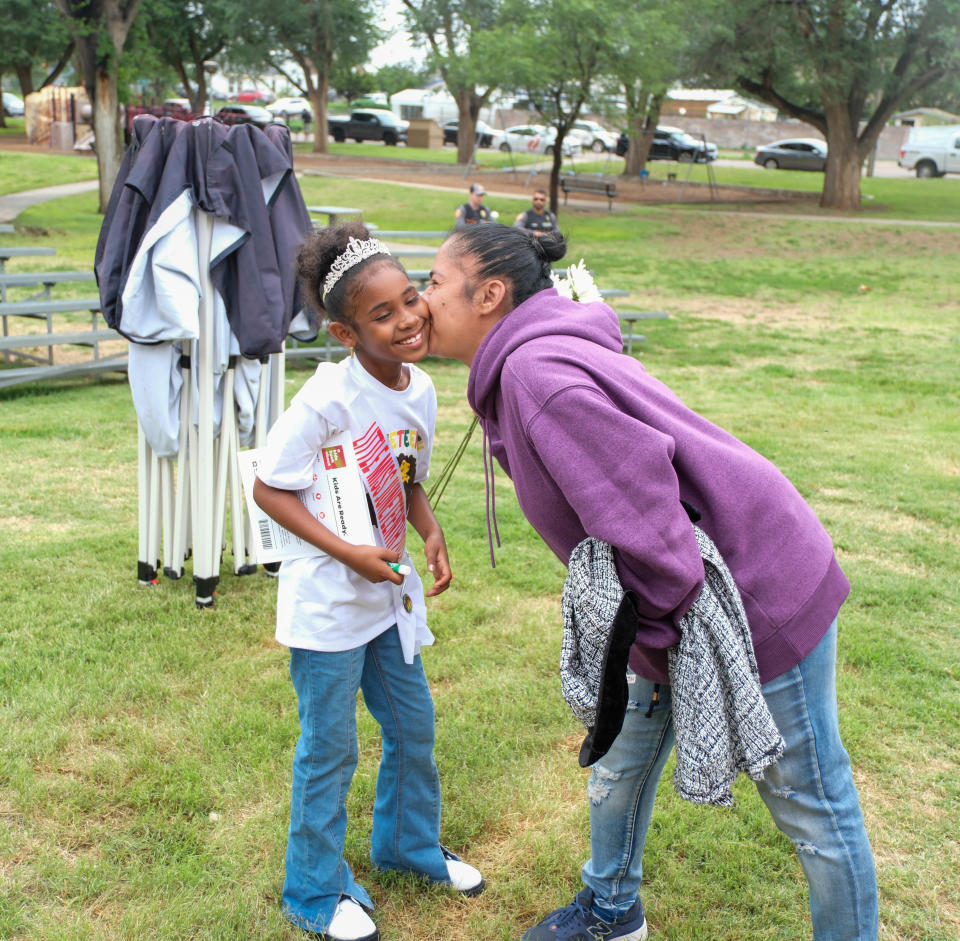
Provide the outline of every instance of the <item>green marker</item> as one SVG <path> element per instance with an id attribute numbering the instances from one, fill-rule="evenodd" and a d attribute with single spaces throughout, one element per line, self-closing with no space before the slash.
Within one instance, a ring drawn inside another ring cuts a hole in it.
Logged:
<path id="1" fill-rule="evenodd" d="M 411 569 L 408 565 L 392 562 L 387 562 L 388 566 L 395 572 L 403 576 L 407 576 L 411 574 Z"/>

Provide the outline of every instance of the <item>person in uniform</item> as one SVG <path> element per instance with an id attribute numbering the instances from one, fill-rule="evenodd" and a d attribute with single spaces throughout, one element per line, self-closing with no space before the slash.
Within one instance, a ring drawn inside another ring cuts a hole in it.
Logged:
<path id="1" fill-rule="evenodd" d="M 536 189 L 532 198 L 532 207 L 516 217 L 514 227 L 524 229 L 539 237 L 549 232 L 557 231 L 558 227 L 556 216 L 546 208 L 547 194 L 544 189 Z"/>
<path id="2" fill-rule="evenodd" d="M 493 222 L 498 215 L 483 204 L 483 199 L 486 194 L 484 187 L 478 183 L 472 183 L 470 188 L 468 201 L 457 208 L 455 212 L 455 227 L 459 229 L 471 224 Z"/>

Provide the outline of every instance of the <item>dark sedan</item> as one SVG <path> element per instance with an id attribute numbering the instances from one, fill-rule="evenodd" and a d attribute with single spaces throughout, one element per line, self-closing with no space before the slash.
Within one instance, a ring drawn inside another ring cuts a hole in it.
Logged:
<path id="1" fill-rule="evenodd" d="M 782 140 L 758 147 L 754 159 L 755 163 L 767 169 L 786 169 L 816 171 L 822 172 L 825 168 L 827 156 L 827 146 L 823 140 L 799 138 Z"/>
<path id="2" fill-rule="evenodd" d="M 264 108 L 256 105 L 232 104 L 221 107 L 213 117 L 225 124 L 232 125 L 249 123 L 264 129 L 270 123 L 281 124 L 285 123 L 282 119 L 273 115 Z"/>
<path id="3" fill-rule="evenodd" d="M 712 162 L 717 156 L 716 144 L 696 138 L 679 128 L 663 126 L 658 126 L 655 131 L 648 155 L 647 160 L 670 160 L 682 162 Z M 626 154 L 629 142 L 627 135 L 622 133 L 616 147 L 616 153 L 621 156 Z"/>
<path id="4" fill-rule="evenodd" d="M 476 124 L 477 141 L 479 146 L 485 148 L 499 146 L 503 139 L 503 132 L 494 128 L 479 119 Z M 450 143 L 456 145 L 458 141 L 458 120 L 454 119 L 446 122 L 442 126 L 444 144 Z"/>

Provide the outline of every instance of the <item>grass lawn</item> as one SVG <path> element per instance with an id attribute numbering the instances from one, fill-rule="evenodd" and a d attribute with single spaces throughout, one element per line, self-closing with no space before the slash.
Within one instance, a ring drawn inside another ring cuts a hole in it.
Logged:
<path id="1" fill-rule="evenodd" d="M 355 142 L 351 141 L 340 143 L 329 141 L 329 153 L 334 156 L 354 156 L 380 159 L 412 161 L 448 165 L 457 165 L 457 148 L 449 144 L 439 149 L 421 148 L 406 146 L 388 146 L 376 141 Z M 478 148 L 475 155 L 476 166 L 486 169 L 508 169 L 512 166 L 527 167 L 546 158 L 517 153 L 511 154 L 492 149 Z M 294 146 L 295 153 L 312 154 L 312 143 L 297 142 Z"/>
<path id="2" fill-rule="evenodd" d="M 28 190 L 45 186 L 68 183 L 97 178 L 98 172 L 96 160 L 92 155 L 40 154 L 0 150 L 0 195 Z"/>
<path id="3" fill-rule="evenodd" d="M 700 411 L 778 463 L 824 520 L 854 589 L 840 620 L 838 685 L 842 724 L 878 865 L 883 941 L 954 941 L 960 932 L 958 816 L 960 812 L 960 508 L 960 229 L 809 219 L 754 218 L 669 207 L 563 215 L 572 261 L 584 256 L 602 285 L 631 289 L 623 308 L 658 307 L 672 318 L 646 325 L 641 361 Z M 272 640 L 276 584 L 262 575 L 234 578 L 227 551 L 215 609 L 197 612 L 190 577 L 144 589 L 136 583 L 136 420 L 125 380 L 105 378 L 19 386 L 0 394 L 0 551 L 4 616 L 0 644 L 0 939 L 297 939 L 278 914 L 297 710 L 284 651 Z M 489 566 L 479 439 L 475 439 L 439 507 L 456 575 L 452 588 L 428 608 L 437 643 L 423 652 L 437 707 L 437 758 L 444 789 L 444 841 L 483 870 L 489 889 L 469 902 L 404 877 L 371 872 L 367 854 L 378 750 L 375 724 L 361 709 L 359 766 L 351 793 L 347 856 L 375 900 L 382 936 L 395 941 L 516 941 L 524 928 L 573 896 L 588 849 L 587 777 L 575 759 L 583 733 L 561 699 L 558 678 L 561 567 L 522 518 L 505 475 L 496 474 L 501 543 L 495 570 Z M 644 899 L 653 941 L 787 941 L 811 936 L 803 881 L 792 845 L 774 829 L 751 784 L 740 781 L 731 811 L 687 805 L 672 792 L 669 765 L 646 846 Z M 451 195 L 393 185 L 311 177 L 302 181 L 307 201 L 358 205 L 383 228 L 446 228 Z M 18 218 L 34 244 L 53 244 L 67 266 L 90 265 L 98 227 L 94 193 L 41 205 Z M 469 424 L 464 366 L 429 360 L 439 399 L 436 473 Z M 290 365 L 286 388 L 292 396 L 310 371 Z M 529 201 L 487 200 L 507 217 Z M 960 187 L 942 189 L 959 218 Z"/>

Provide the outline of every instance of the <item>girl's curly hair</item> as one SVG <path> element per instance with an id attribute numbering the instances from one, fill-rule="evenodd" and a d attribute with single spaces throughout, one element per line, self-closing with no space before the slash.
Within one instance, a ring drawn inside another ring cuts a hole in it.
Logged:
<path id="1" fill-rule="evenodd" d="M 330 321 L 351 324 L 353 320 L 352 311 L 357 295 L 366 282 L 366 275 L 379 265 L 387 263 L 402 271 L 403 267 L 393 255 L 374 255 L 346 271 L 323 299 L 323 283 L 336 258 L 344 252 L 350 239 L 366 240 L 373 236 L 362 222 L 352 221 L 339 225 L 319 229 L 302 243 L 297 256 L 297 271 L 305 298 L 312 307 Z"/>

